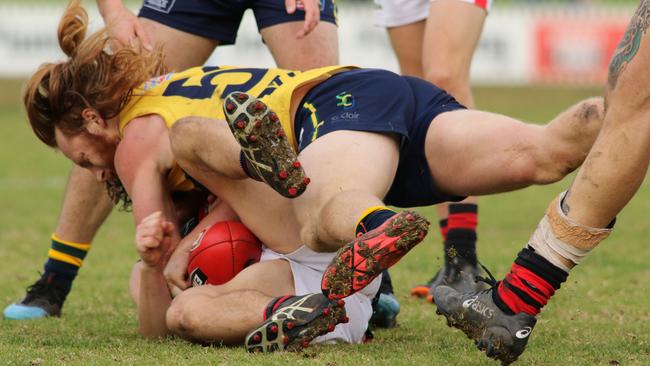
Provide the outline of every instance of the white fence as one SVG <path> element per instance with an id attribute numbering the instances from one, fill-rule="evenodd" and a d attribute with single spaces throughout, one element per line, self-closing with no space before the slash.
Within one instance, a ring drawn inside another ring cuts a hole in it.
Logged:
<path id="1" fill-rule="evenodd" d="M 476 53 L 472 69 L 472 81 L 477 84 L 576 83 L 599 84 L 604 80 L 608 61 L 633 12 L 633 7 L 573 6 L 529 6 L 502 8 L 496 7 L 488 17 L 482 38 Z M 0 76 L 26 76 L 41 63 L 63 58 L 56 40 L 56 28 L 64 5 L 37 5 L 17 3 L 0 3 Z M 339 8 L 339 35 L 341 63 L 383 68 L 397 71 L 397 63 L 391 49 L 384 29 L 373 26 L 372 6 L 345 5 Z M 274 64 L 256 29 L 252 14 L 247 13 L 238 35 L 237 45 L 219 48 L 207 63 L 244 64 L 255 67 L 269 67 Z M 92 30 L 103 25 L 95 7 L 89 6 Z"/>

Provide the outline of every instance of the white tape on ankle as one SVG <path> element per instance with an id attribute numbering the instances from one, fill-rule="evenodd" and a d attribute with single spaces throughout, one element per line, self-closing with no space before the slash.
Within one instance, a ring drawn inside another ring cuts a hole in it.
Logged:
<path id="1" fill-rule="evenodd" d="M 593 228 L 581 225 L 567 217 L 562 211 L 560 207 L 560 203 L 566 192 L 562 192 L 560 196 L 553 200 L 549 206 L 546 214 L 542 219 L 529 241 L 528 245 L 534 249 L 540 255 L 556 266 L 568 272 L 572 266 L 566 265 L 566 259 L 576 265 L 580 263 L 585 256 L 603 240 L 608 237 L 612 229 Z"/>

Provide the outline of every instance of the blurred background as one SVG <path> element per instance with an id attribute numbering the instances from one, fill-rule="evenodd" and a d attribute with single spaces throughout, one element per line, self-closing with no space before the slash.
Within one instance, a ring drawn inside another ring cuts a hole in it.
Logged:
<path id="1" fill-rule="evenodd" d="M 475 54 L 472 70 L 472 83 L 478 85 L 493 85 L 520 86 L 532 84 L 591 85 L 602 85 L 610 56 L 621 37 L 638 0 L 495 0 L 493 9 L 487 20 L 480 44 Z M 0 77 L 24 78 L 41 63 L 62 57 L 55 36 L 56 25 L 65 5 L 66 0 L 0 0 Z M 397 71 L 397 63 L 384 29 L 373 25 L 374 3 L 370 0 L 339 0 L 339 34 L 341 63 L 370 67 L 377 67 Z M 209 64 L 223 64 L 268 67 L 275 64 L 256 30 L 253 17 L 249 10 L 240 29 L 236 46 L 220 47 L 209 60 Z M 93 1 L 86 1 L 93 27 L 98 28 L 103 24 Z M 126 2 L 136 12 L 141 2 Z M 181 47 L 178 52 L 187 52 Z"/>

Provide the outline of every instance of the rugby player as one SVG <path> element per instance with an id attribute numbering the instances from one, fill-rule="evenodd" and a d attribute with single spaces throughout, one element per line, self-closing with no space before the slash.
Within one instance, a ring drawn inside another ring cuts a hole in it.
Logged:
<path id="1" fill-rule="evenodd" d="M 103 181 L 121 180 L 132 201 L 136 224 L 158 210 L 166 221 L 175 222 L 169 191 L 190 189 L 199 183 L 226 202 L 261 241 L 285 254 L 293 242 L 303 243 L 311 253 L 339 251 L 324 274 L 320 288 L 327 296 L 309 305 L 317 317 L 304 324 L 305 329 L 321 329 L 328 304 L 362 290 L 382 272 L 425 238 L 429 222 L 413 211 L 394 212 L 385 203 L 407 207 L 462 199 L 464 194 L 487 194 L 557 181 L 581 164 L 600 127 L 601 99 L 581 101 L 545 126 L 530 125 L 496 114 L 467 110 L 450 96 L 428 82 L 383 71 L 336 66 L 304 71 L 219 67 L 195 68 L 176 73 L 164 73 L 161 50 L 143 54 L 139 49 L 106 50 L 110 38 L 102 30 L 84 41 L 85 19 L 77 2 L 72 2 L 60 26 L 59 39 L 68 61 L 42 65 L 28 83 L 24 97 L 30 123 L 37 137 Z M 185 277 L 189 248 L 183 242 L 175 250 L 165 268 L 167 280 L 183 290 L 189 286 Z M 286 319 L 272 315 L 246 338 L 250 349 L 276 338 L 264 330 L 286 326 Z M 172 243 L 180 242 L 177 229 L 166 232 Z M 314 181 L 306 191 L 305 166 Z M 272 311 L 305 300 L 298 297 Z"/>
<path id="2" fill-rule="evenodd" d="M 473 109 L 475 106 L 469 83 L 471 60 L 480 37 L 485 19 L 492 5 L 492 0 L 375 0 L 375 24 L 386 28 L 394 51 L 397 57 L 401 74 L 422 78 L 440 87 L 465 106 Z M 442 283 L 462 291 L 477 289 L 477 285 L 473 278 L 479 274 L 476 255 L 476 229 L 478 222 L 476 197 L 470 197 L 459 203 L 441 204 L 437 206 L 439 225 L 444 244 L 444 265 L 426 284 L 414 286 L 411 290 L 411 294 L 432 301 L 432 289 Z M 391 302 L 387 300 L 386 306 L 389 310 Z"/>
<path id="3" fill-rule="evenodd" d="M 551 201 L 545 214 L 525 246 L 518 254 L 508 274 L 499 282 L 494 281 L 492 288 L 484 291 L 462 293 L 445 286 L 434 289 L 434 296 L 438 311 L 446 317 L 450 325 L 460 329 L 489 357 L 500 360 L 504 365 L 514 362 L 525 349 L 536 322 L 537 315 L 568 277 L 570 270 L 580 263 L 602 241 L 612 232 L 617 215 L 632 198 L 645 178 L 650 160 L 650 138 L 648 86 L 650 81 L 647 71 L 650 64 L 650 39 L 647 33 L 650 22 L 650 0 L 642 0 L 610 62 L 605 95 L 606 107 L 602 129 L 578 174 L 568 189 Z"/>
<path id="4" fill-rule="evenodd" d="M 241 18 L 248 5 L 254 10 L 261 35 L 279 67 L 300 70 L 338 64 L 338 52 L 335 3 L 330 0 L 281 1 L 277 0 L 256 0 L 245 6 L 235 0 L 232 7 L 225 6 L 227 2 L 206 1 L 200 2 L 172 2 L 144 1 L 138 17 L 125 8 L 121 0 L 98 0 L 97 4 L 113 38 L 115 45 L 128 46 L 140 42 L 149 50 L 153 44 L 162 44 L 165 49 L 165 63 L 173 70 L 181 70 L 203 64 L 218 45 L 228 45 L 234 43 Z M 60 316 L 62 307 L 98 229 L 112 210 L 113 204 L 105 192 L 104 184 L 98 182 L 88 171 L 75 166 L 70 174 L 58 223 L 51 240 L 51 245 L 42 277 L 28 288 L 26 296 L 15 304 L 9 305 L 4 311 L 4 317 L 12 319 L 27 319 L 48 316 Z"/>

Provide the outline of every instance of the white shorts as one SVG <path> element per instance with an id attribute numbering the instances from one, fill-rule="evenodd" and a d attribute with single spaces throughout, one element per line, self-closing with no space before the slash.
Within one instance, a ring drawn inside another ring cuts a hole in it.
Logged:
<path id="1" fill-rule="evenodd" d="M 336 253 L 317 253 L 305 246 L 303 246 L 290 254 L 280 254 L 267 248 L 263 249 L 260 261 L 265 261 L 279 259 L 287 260 L 290 264 L 294 280 L 295 295 L 302 295 L 321 292 L 321 280 L 324 272 Z M 380 287 L 381 275 L 362 290 L 344 299 L 346 312 L 350 320 L 346 323 L 337 325 L 334 331 L 314 339 L 312 343 L 334 342 L 339 341 L 349 343 L 361 343 L 368 325 L 368 321 L 372 315 L 372 300 Z"/>
<path id="2" fill-rule="evenodd" d="M 402 26 L 418 22 L 427 18 L 429 13 L 429 3 L 436 0 L 374 0 L 375 4 L 374 16 L 376 25 L 388 28 Z M 473 4 L 489 12 L 493 0 L 457 0 L 468 3 Z"/>

